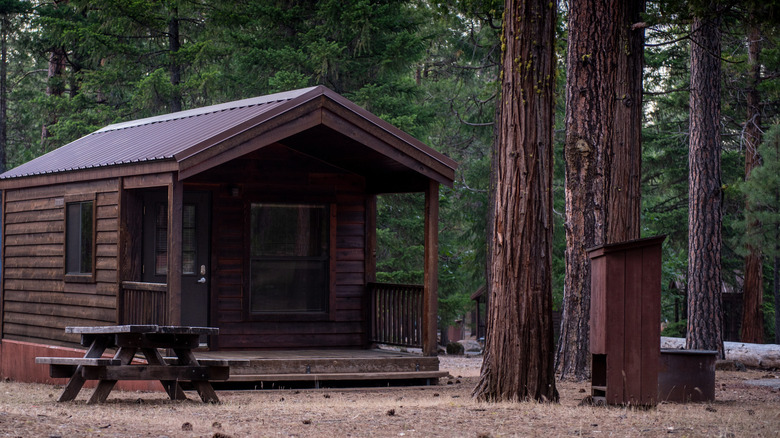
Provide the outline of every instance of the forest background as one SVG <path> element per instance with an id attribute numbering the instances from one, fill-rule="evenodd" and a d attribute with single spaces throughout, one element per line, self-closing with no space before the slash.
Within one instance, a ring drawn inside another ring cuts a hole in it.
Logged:
<path id="1" fill-rule="evenodd" d="M 0 71 L 0 167 L 10 169 L 109 124 L 319 84 L 327 86 L 459 162 L 455 186 L 441 190 L 439 308 L 441 323 L 449 324 L 474 308 L 469 296 L 485 283 L 491 159 L 500 80 L 502 1 L 481 0 L 320 0 L 273 1 L 269 0 L 68 0 L 46 1 L 0 0 L 2 63 Z M 780 17 L 762 16 L 756 21 L 747 1 L 731 1 L 722 8 L 722 117 L 723 253 L 722 266 L 724 293 L 741 293 L 746 244 L 763 252 L 765 340 L 775 339 L 775 311 L 780 234 L 780 118 L 780 48 L 777 44 Z M 648 1 L 642 26 L 646 26 L 642 155 L 642 237 L 668 234 L 663 249 L 662 314 L 669 335 L 683 335 L 687 267 L 690 26 L 691 18 L 687 1 Z M 378 281 L 421 284 L 423 261 L 422 194 L 384 195 L 378 201 Z M 561 310 L 564 282 L 564 102 L 567 5 L 562 1 L 558 15 L 555 142 L 553 284 L 554 309 Z M 745 184 L 745 136 L 748 94 L 755 87 L 760 97 L 763 162 Z M 756 27 L 760 37 L 760 80 L 756 84 L 748 62 L 749 32 Z M 761 225 L 747 234 L 745 203 L 747 197 Z"/>

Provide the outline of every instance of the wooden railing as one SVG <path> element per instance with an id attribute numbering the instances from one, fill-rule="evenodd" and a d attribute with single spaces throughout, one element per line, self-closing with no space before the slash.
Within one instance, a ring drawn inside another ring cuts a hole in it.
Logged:
<path id="1" fill-rule="evenodd" d="M 371 299 L 371 342 L 410 347 L 422 347 L 423 285 L 409 285 L 369 283 L 368 287 Z"/>
<path id="2" fill-rule="evenodd" d="M 124 281 L 121 285 L 121 295 L 120 324 L 137 324 L 141 325 L 156 324 L 165 324 L 167 305 L 166 306 L 167 288 L 167 284 L 161 283 L 152 283 Z"/>

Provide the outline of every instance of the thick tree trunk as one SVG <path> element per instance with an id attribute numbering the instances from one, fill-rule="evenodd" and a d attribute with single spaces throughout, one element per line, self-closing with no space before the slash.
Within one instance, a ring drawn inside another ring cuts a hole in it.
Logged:
<path id="1" fill-rule="evenodd" d="M 558 393 L 555 386 L 552 314 L 552 187 L 555 55 L 554 35 L 556 22 L 557 1 L 539 0 L 507 0 L 505 5 L 503 70 L 501 107 L 495 155 L 496 167 L 491 279 L 486 345 L 480 380 L 474 392 L 475 398 L 486 401 L 523 400 L 558 401 Z"/>
<path id="2" fill-rule="evenodd" d="M 758 26 L 752 25 L 749 30 L 748 41 L 748 57 L 750 80 L 750 85 L 747 94 L 747 114 L 743 138 L 745 147 L 745 180 L 749 179 L 753 169 L 761 165 L 761 158 L 758 152 L 758 147 L 761 142 L 762 132 L 760 128 L 761 122 L 761 114 L 759 106 L 760 98 L 758 87 L 760 79 L 760 61 L 759 57 L 761 37 Z M 751 343 L 763 343 L 764 322 L 763 311 L 763 256 L 760 248 L 749 245 L 744 267 L 743 306 L 743 311 L 741 329 L 741 341 Z M 747 224 L 747 234 L 756 228 L 761 227 L 759 223 L 751 222 Z M 746 201 L 745 210 L 749 211 L 752 207 Z"/>
<path id="3" fill-rule="evenodd" d="M 590 295 L 590 264 L 585 249 L 598 245 L 639 238 L 640 206 L 642 75 L 644 31 L 631 26 L 639 21 L 644 6 L 644 0 L 598 2 L 591 0 L 570 3 L 567 69 L 566 143 L 565 148 L 566 188 L 566 269 L 562 324 L 556 366 L 562 378 L 587 379 L 590 373 L 589 331 Z"/>
<path id="4" fill-rule="evenodd" d="M 689 182 L 688 314 L 686 349 L 718 350 L 720 359 L 723 357 L 721 294 L 722 197 L 720 159 L 720 69 L 721 37 L 718 18 L 708 18 L 694 17 L 691 33 L 691 68 Z"/>
<path id="5" fill-rule="evenodd" d="M 610 171 L 611 179 L 607 188 L 608 204 L 606 237 L 607 243 L 613 243 L 640 238 L 641 206 L 641 158 L 642 108 L 644 53 L 644 30 L 633 26 L 641 20 L 641 15 L 645 9 L 645 0 L 621 2 L 618 16 L 620 20 L 617 61 L 617 73 L 614 94 L 617 98 L 613 123 L 613 139 L 609 153 L 613 156 Z"/>

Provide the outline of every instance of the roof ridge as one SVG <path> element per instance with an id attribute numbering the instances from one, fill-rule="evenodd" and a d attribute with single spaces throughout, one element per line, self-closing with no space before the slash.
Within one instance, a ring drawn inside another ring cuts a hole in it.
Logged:
<path id="1" fill-rule="evenodd" d="M 230 110 L 279 102 L 288 101 L 307 93 L 318 87 L 310 87 L 300 89 L 232 101 L 201 107 L 194 108 L 177 112 L 111 124 L 87 135 L 92 135 L 135 127 L 177 120 Z"/>

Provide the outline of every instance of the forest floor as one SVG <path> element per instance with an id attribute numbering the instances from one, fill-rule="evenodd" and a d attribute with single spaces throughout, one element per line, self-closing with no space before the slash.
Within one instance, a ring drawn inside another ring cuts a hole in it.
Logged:
<path id="1" fill-rule="evenodd" d="M 300 437 L 316 436 L 333 437 L 366 436 L 448 437 L 561 436 L 595 437 L 622 436 L 711 437 L 780 436 L 780 371 L 753 370 L 743 371 L 718 371 L 716 375 L 716 401 L 712 403 L 672 404 L 664 403 L 650 409 L 579 405 L 589 392 L 589 382 L 557 382 L 561 403 L 480 403 L 472 400 L 471 393 L 478 379 L 481 358 L 443 356 L 440 368 L 452 374 L 437 386 L 346 389 L 219 390 L 220 404 L 210 405 L 194 401 L 170 402 L 162 392 L 113 392 L 104 405 L 86 405 L 85 400 L 92 391 L 86 389 L 75 402 L 59 403 L 54 401 L 62 388 L 56 386 L 10 382 L 0 382 L 0 436 L 25 437 L 261 437 L 265 436 Z M 190 399 L 197 399 L 197 394 L 189 393 Z M 763 385 L 750 384 L 759 380 Z"/>

